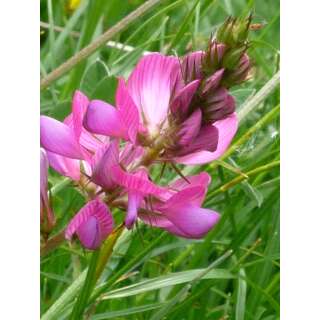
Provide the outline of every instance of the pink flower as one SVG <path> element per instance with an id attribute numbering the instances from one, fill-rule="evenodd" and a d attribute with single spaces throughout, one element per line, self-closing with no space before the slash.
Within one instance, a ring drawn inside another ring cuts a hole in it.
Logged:
<path id="1" fill-rule="evenodd" d="M 47 187 L 48 181 L 48 161 L 47 156 L 45 150 L 41 149 L 40 150 L 40 219 L 42 227 L 42 228 L 45 232 L 49 232 L 54 226 L 55 224 L 55 218 L 49 202 L 48 195 L 48 191 Z"/>
<path id="2" fill-rule="evenodd" d="M 41 146 L 46 150 L 50 166 L 62 175 L 69 177 L 76 181 L 80 180 L 80 161 L 83 162 L 85 169 L 90 168 L 91 159 L 93 154 L 107 141 L 105 137 L 96 136 L 88 132 L 82 125 L 84 116 L 88 106 L 89 102 L 88 98 L 79 91 L 76 91 L 73 97 L 72 106 L 72 113 L 61 122 L 46 116 L 41 116 L 40 121 L 40 138 Z"/>
<path id="3" fill-rule="evenodd" d="M 108 236 L 112 232 L 114 223 L 112 216 L 107 206 L 100 200 L 96 199 L 89 202 L 72 218 L 67 227 L 65 232 L 65 236 L 67 240 L 71 240 L 74 234 L 76 233 L 80 241 L 85 248 L 93 250 L 97 249 L 101 244 Z"/>
<path id="4" fill-rule="evenodd" d="M 204 123 L 205 118 L 201 106 L 188 116 L 188 108 L 199 86 L 201 79 L 195 79 L 188 83 L 184 83 L 178 58 L 154 53 L 142 58 L 130 76 L 126 85 L 120 78 L 116 96 L 116 108 L 104 102 L 95 100 L 90 103 L 84 119 L 84 125 L 90 132 L 121 138 L 136 143 L 137 136 L 146 137 L 146 141 L 151 141 L 160 136 L 164 136 L 167 143 L 164 158 L 181 163 L 196 164 L 209 162 L 220 157 L 230 143 L 237 129 L 237 120 L 233 112 L 234 102 L 228 95 L 218 95 L 221 99 L 211 98 L 211 110 L 221 114 L 225 118 L 213 123 Z M 208 80 L 205 89 L 208 93 L 210 88 L 216 90 L 221 79 L 223 69 Z M 200 61 L 203 53 L 198 52 L 189 56 L 195 61 L 185 63 L 183 69 L 186 70 Z M 180 123 L 172 128 L 172 119 L 179 117 L 183 115 Z M 198 67 L 193 73 L 201 78 L 201 71 Z"/>
<path id="5" fill-rule="evenodd" d="M 158 196 L 153 198 L 152 204 L 148 205 L 145 201 L 143 205 L 143 210 L 140 210 L 138 216 L 146 223 L 152 226 L 162 228 L 176 235 L 187 238 L 202 238 L 208 233 L 219 220 L 219 214 L 213 210 L 201 208 L 202 203 L 205 197 L 206 191 L 211 179 L 207 173 L 201 173 L 201 174 L 187 178 L 190 183 L 188 183 L 183 179 L 179 179 L 170 186 L 158 194 Z M 128 211 L 127 215 L 129 215 L 130 205 L 128 205 Z"/>

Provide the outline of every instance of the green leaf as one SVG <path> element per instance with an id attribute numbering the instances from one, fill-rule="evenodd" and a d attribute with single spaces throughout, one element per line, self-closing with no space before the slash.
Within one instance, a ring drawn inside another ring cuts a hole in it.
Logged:
<path id="1" fill-rule="evenodd" d="M 128 316 L 134 314 L 140 313 L 152 310 L 157 309 L 164 305 L 164 303 L 153 303 L 155 304 L 150 304 L 121 310 L 111 311 L 94 315 L 94 316 L 90 319 L 95 320 L 114 319 L 118 317 Z"/>
<path id="2" fill-rule="evenodd" d="M 99 59 L 95 60 L 91 65 L 89 65 L 84 74 L 80 84 L 80 90 L 84 93 L 91 99 L 93 98 L 92 95 L 100 81 L 109 75 L 109 71 L 107 67 L 104 62 L 103 62 Z"/>
<path id="3" fill-rule="evenodd" d="M 98 82 L 97 82 L 95 87 L 90 95 L 90 99 L 99 99 L 107 102 L 112 105 L 115 105 L 115 95 L 118 81 L 116 77 L 114 76 L 107 76 L 103 78 Z"/>
<path id="4" fill-rule="evenodd" d="M 102 296 L 104 300 L 111 299 L 122 298 L 135 295 L 146 292 L 166 287 L 184 283 L 191 281 L 207 269 L 194 269 L 192 270 L 184 271 L 170 274 L 151 279 L 145 280 L 135 284 L 117 289 L 111 291 Z M 215 269 L 204 275 L 203 279 L 233 279 L 235 276 L 226 269 Z"/>
<path id="5" fill-rule="evenodd" d="M 246 299 L 247 285 L 245 279 L 242 277 L 245 277 L 245 272 L 243 268 L 239 271 L 238 287 L 237 290 L 237 297 L 235 315 L 235 320 L 243 320 L 245 319 L 245 315 Z"/>

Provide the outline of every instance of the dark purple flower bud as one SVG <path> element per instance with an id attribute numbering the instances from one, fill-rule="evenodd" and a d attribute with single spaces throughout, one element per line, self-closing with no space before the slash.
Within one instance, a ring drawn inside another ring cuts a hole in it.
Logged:
<path id="1" fill-rule="evenodd" d="M 199 51 L 195 52 L 193 52 L 183 57 L 181 64 L 182 77 L 184 81 L 186 84 L 194 80 L 198 79 L 202 79 L 203 75 L 202 70 L 202 60 L 205 52 Z"/>
<path id="2" fill-rule="evenodd" d="M 237 67 L 236 68 L 230 75 L 228 78 L 228 81 L 233 83 L 231 84 L 238 84 L 246 80 L 246 79 L 251 67 L 249 56 L 245 53 L 241 56 L 241 57 Z"/>
<path id="3" fill-rule="evenodd" d="M 226 46 L 224 44 L 214 41 L 210 41 L 208 48 L 205 53 L 202 62 L 202 69 L 203 73 L 207 76 L 211 76 L 213 73 L 219 69 L 221 69 L 222 63 L 223 58 L 226 50 Z"/>
<path id="4" fill-rule="evenodd" d="M 219 85 L 221 81 L 224 71 L 224 69 L 219 69 L 221 70 L 216 71 L 213 75 L 206 80 L 202 92 L 203 95 L 210 94 L 210 92 L 213 92 Z"/>
<path id="5" fill-rule="evenodd" d="M 203 114 L 203 118 L 206 123 L 212 123 L 218 120 L 224 119 L 235 111 L 235 101 L 233 97 L 229 94 L 227 89 L 221 87 L 211 95 L 207 96 L 202 107 Z"/>

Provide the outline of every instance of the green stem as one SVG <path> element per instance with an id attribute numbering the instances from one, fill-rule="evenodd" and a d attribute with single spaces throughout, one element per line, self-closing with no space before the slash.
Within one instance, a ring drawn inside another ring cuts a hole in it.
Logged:
<path id="1" fill-rule="evenodd" d="M 98 261 L 100 253 L 100 248 L 92 253 L 88 270 L 86 278 L 84 284 L 75 304 L 70 317 L 71 320 L 77 320 L 81 319 L 82 314 L 85 309 L 87 301 L 94 286 L 96 281 L 96 277 L 95 276 L 96 272 L 96 268 Z"/>
<path id="2" fill-rule="evenodd" d="M 256 168 L 252 170 L 245 173 L 246 174 L 248 178 L 246 178 L 242 175 L 240 175 L 217 189 L 213 192 L 209 194 L 211 198 L 212 197 L 215 196 L 220 193 L 222 193 L 226 191 L 237 184 L 238 184 L 244 180 L 246 180 L 251 177 L 261 172 L 269 171 L 271 169 L 280 165 L 280 161 L 278 160 Z"/>

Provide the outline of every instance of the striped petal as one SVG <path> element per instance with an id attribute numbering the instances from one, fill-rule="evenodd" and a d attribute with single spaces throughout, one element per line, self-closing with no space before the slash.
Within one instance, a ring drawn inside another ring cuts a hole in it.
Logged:
<path id="1" fill-rule="evenodd" d="M 71 240 L 74 233 L 76 233 L 80 241 L 85 248 L 93 250 L 97 249 L 106 238 L 112 231 L 114 226 L 112 215 L 108 208 L 102 201 L 96 199 L 87 203 L 73 218 L 68 225 L 65 232 L 65 236 L 67 240 Z"/>
<path id="2" fill-rule="evenodd" d="M 238 122 L 237 117 L 235 113 L 222 120 L 220 120 L 214 123 L 214 127 L 218 129 L 219 137 L 217 146 L 215 152 L 205 151 L 201 151 L 197 152 L 181 157 L 174 159 L 179 163 L 190 165 L 202 164 L 210 162 L 222 156 L 225 152 L 229 146 L 233 138 L 236 133 L 238 126 Z"/>
<path id="3" fill-rule="evenodd" d="M 67 157 L 75 159 L 83 159 L 84 157 L 81 148 L 77 139 L 72 129 L 67 125 L 52 118 L 45 116 L 40 116 L 40 138 L 41 146 L 45 149 L 54 153 Z"/>
<path id="4" fill-rule="evenodd" d="M 124 79 L 120 78 L 119 81 L 117 90 L 116 95 L 116 104 L 120 114 L 122 120 L 126 127 L 130 141 L 133 143 L 135 143 L 138 130 L 139 126 L 139 113 L 137 107 L 133 101 L 129 93 L 125 83 Z"/>
<path id="5" fill-rule="evenodd" d="M 165 56 L 158 53 L 152 53 L 142 58 L 128 79 L 128 90 L 135 104 L 139 109 L 141 117 L 145 122 L 145 124 L 151 127 L 151 130 L 156 129 L 165 119 L 167 115 L 171 95 L 174 84 L 173 78 L 175 78 L 173 73 L 180 72 L 178 58 Z"/>

